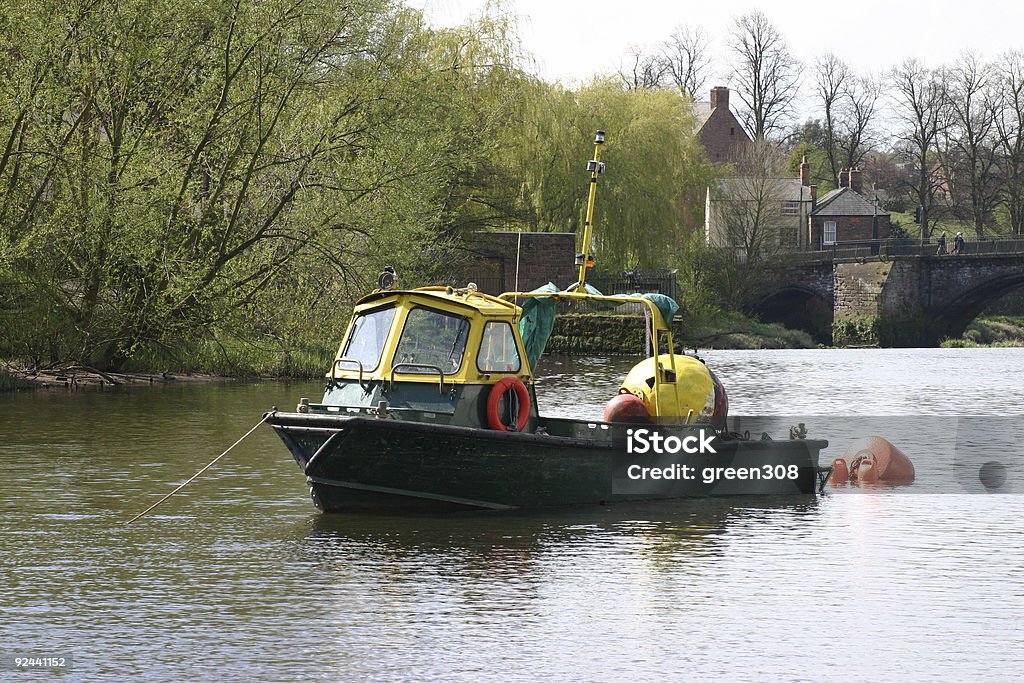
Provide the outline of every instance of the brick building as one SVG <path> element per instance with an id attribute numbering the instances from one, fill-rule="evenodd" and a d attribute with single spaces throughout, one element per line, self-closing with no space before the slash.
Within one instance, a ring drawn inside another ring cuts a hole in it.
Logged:
<path id="1" fill-rule="evenodd" d="M 694 111 L 697 122 L 697 137 L 704 147 L 710 160 L 715 163 L 727 163 L 736 159 L 743 147 L 752 141 L 729 107 L 729 87 L 717 86 L 710 90 L 710 101 L 694 102 Z"/>
<path id="2" fill-rule="evenodd" d="M 885 239 L 890 236 L 890 214 L 881 207 L 877 196 L 865 197 L 863 193 L 860 168 L 840 170 L 840 186 L 820 198 L 811 212 L 809 242 L 812 248 L 826 249 L 838 242 Z"/>

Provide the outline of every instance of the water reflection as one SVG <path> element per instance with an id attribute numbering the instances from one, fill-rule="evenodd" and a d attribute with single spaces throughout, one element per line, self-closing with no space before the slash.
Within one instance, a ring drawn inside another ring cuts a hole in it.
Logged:
<path id="1" fill-rule="evenodd" d="M 656 564 L 660 557 L 673 558 L 717 554 L 732 525 L 744 526 L 771 516 L 775 525 L 789 519 L 796 525 L 802 517 L 813 514 L 818 502 L 804 497 L 764 497 L 661 501 L 551 511 L 471 512 L 439 516 L 394 518 L 368 515 L 317 515 L 310 520 L 311 529 L 297 551 L 304 557 L 324 564 L 347 564 L 371 554 L 374 562 L 419 562 L 458 557 L 464 568 L 500 568 L 515 572 L 527 571 L 546 557 L 572 556 L 582 549 L 592 552 L 611 547 L 627 550 Z"/>
<path id="2" fill-rule="evenodd" d="M 988 495 L 977 475 L 991 458 L 1005 463 L 1007 480 L 1019 475 L 1020 441 L 996 422 L 950 432 L 954 414 L 1020 414 L 1024 386 L 1010 369 L 1024 367 L 1022 349 L 995 353 L 949 350 L 861 352 L 710 352 L 705 355 L 729 388 L 735 414 L 804 415 L 813 437 L 825 429 L 820 414 L 851 415 L 932 413 L 940 420 L 930 426 L 894 425 L 894 441 L 913 455 L 921 480 L 962 472 L 973 477 L 978 494 L 906 495 L 917 487 L 829 494 L 819 499 L 715 499 L 595 508 L 403 518 L 320 514 L 311 506 L 301 473 L 272 432 L 258 432 L 207 474 L 134 526 L 123 524 L 205 464 L 251 426 L 265 409 L 319 394 L 320 385 L 239 384 L 80 395 L 61 393 L 0 396 L 0 464 L 6 476 L 0 495 L 0 578 L 0 641 L 73 654 L 75 667 L 66 680 L 544 680 L 661 680 L 680 676 L 725 680 L 1014 680 L 1020 670 L 1024 604 L 1024 496 Z M 635 359 L 543 360 L 540 403 L 546 413 L 596 417 Z M 989 456 L 980 462 L 962 462 L 947 450 L 950 442 Z M 862 426 L 839 419 L 836 433 L 862 436 Z M 837 439 L 828 455 L 839 455 L 846 446 Z M 909 447 L 899 429 L 918 439 Z"/>

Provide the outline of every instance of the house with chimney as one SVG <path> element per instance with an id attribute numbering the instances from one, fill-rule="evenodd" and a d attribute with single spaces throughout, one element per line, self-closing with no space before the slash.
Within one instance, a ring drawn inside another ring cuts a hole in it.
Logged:
<path id="1" fill-rule="evenodd" d="M 800 164 L 800 177 L 763 177 L 753 176 L 720 178 L 707 189 L 705 208 L 705 241 L 710 246 L 736 249 L 749 258 L 755 249 L 762 256 L 783 251 L 809 249 L 811 216 L 816 204 L 817 186 L 810 184 L 810 166 L 805 156 Z"/>
<path id="2" fill-rule="evenodd" d="M 721 86 L 711 88 L 709 101 L 694 102 L 693 107 L 696 119 L 696 132 L 698 139 L 705 149 L 709 160 L 715 163 L 727 163 L 736 160 L 745 145 L 750 143 L 751 139 L 729 107 L 729 88 Z"/>
<path id="3" fill-rule="evenodd" d="M 881 207 L 877 194 L 872 192 L 868 195 L 864 195 L 861 170 L 855 167 L 850 169 L 842 168 L 839 175 L 839 187 L 823 195 L 815 204 L 810 215 L 808 243 L 812 249 L 829 249 L 836 243 L 885 239 L 890 236 L 890 214 Z"/>

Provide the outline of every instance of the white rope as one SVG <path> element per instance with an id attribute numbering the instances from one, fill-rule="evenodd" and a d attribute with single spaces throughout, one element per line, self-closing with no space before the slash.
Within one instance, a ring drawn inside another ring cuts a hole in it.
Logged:
<path id="1" fill-rule="evenodd" d="M 128 526 L 151 511 L 177 493 L 211 467 L 235 447 L 251 434 L 271 416 L 275 411 L 268 413 L 255 425 L 226 450 L 197 472 L 193 476 L 148 508 L 134 517 L 126 523 Z"/>

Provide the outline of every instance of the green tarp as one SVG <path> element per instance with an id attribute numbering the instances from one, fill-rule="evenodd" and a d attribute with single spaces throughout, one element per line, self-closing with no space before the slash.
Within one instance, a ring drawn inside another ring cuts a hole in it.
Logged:
<path id="1" fill-rule="evenodd" d="M 520 333 L 525 347 L 530 368 L 534 371 L 550 336 L 556 315 L 557 303 L 556 296 L 562 292 L 555 283 L 549 283 L 531 292 L 533 293 L 546 293 L 552 296 L 526 298 L 522 306 L 522 317 L 519 324 Z M 660 311 L 666 322 L 670 327 L 680 305 L 672 298 L 664 294 L 652 293 L 621 295 L 621 296 L 640 297 L 653 302 Z M 589 285 L 584 286 L 589 294 L 602 295 L 600 291 Z M 575 284 L 568 291 L 575 290 Z"/>
<path id="2" fill-rule="evenodd" d="M 556 313 L 557 301 L 552 297 L 525 298 L 522 308 L 522 317 L 519 324 L 520 333 L 525 347 L 530 368 L 534 371 L 545 347 L 552 330 Z M 550 283 L 532 291 L 539 293 L 550 293 L 554 295 L 561 291 L 554 283 Z"/>

